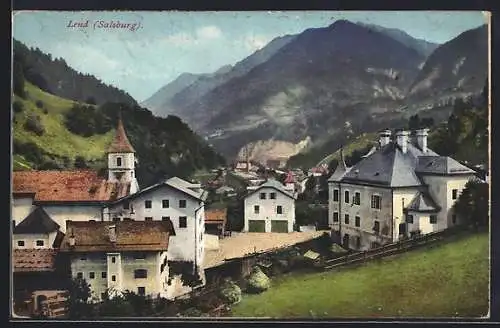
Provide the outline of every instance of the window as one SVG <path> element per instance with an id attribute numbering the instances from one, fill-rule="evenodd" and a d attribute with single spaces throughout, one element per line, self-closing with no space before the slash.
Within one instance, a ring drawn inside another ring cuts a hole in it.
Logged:
<path id="1" fill-rule="evenodd" d="M 349 214 L 345 214 L 345 224 L 349 224 Z"/>
<path id="2" fill-rule="evenodd" d="M 179 208 L 186 208 L 186 200 L 179 200 Z"/>
<path id="3" fill-rule="evenodd" d="M 111 279 L 114 283 L 116 280 L 116 276 L 114 275 L 112 275 Z"/>
<path id="4" fill-rule="evenodd" d="M 137 290 L 138 295 L 143 296 L 145 296 L 145 287 L 138 287 Z"/>
<path id="5" fill-rule="evenodd" d="M 123 218 L 123 221 L 132 221 L 132 219 L 127 217 Z"/>
<path id="6" fill-rule="evenodd" d="M 339 214 L 338 212 L 334 212 L 333 215 L 333 222 L 339 222 Z"/>
<path id="7" fill-rule="evenodd" d="M 413 215 L 407 215 L 406 218 L 406 222 L 409 223 L 413 224 L 414 220 L 413 219 Z"/>
<path id="8" fill-rule="evenodd" d="M 168 199 L 166 200 L 162 200 L 162 208 L 169 208 L 169 201 Z"/>
<path id="9" fill-rule="evenodd" d="M 187 226 L 187 218 L 186 216 L 183 216 L 179 217 L 179 227 L 182 228 L 186 228 Z"/>
<path id="10" fill-rule="evenodd" d="M 456 221 L 457 217 L 456 214 L 452 214 L 452 223 L 455 224 L 456 224 L 456 223 L 457 219 Z"/>
<path id="11" fill-rule="evenodd" d="M 380 225 L 379 221 L 374 221 L 373 231 L 376 233 L 379 233 L 380 231 Z"/>
<path id="12" fill-rule="evenodd" d="M 121 157 L 117 157 L 116 160 L 116 166 L 121 166 L 122 164 L 122 158 Z"/>
<path id="13" fill-rule="evenodd" d="M 114 222 L 119 222 L 120 220 L 120 218 L 119 217 L 115 217 L 111 220 Z"/>
<path id="14" fill-rule="evenodd" d="M 260 199 L 266 199 L 266 194 L 264 193 L 260 193 Z"/>
<path id="15" fill-rule="evenodd" d="M 170 217 L 168 216 L 164 216 L 163 218 L 162 216 L 162 221 L 170 221 Z"/>
<path id="16" fill-rule="evenodd" d="M 349 203 L 349 191 L 345 191 L 345 203 Z"/>
<path id="17" fill-rule="evenodd" d="M 355 218 L 355 225 L 356 227 L 360 227 L 360 218 L 361 217 L 357 216 Z"/>
<path id="18" fill-rule="evenodd" d="M 272 192 L 274 193 L 270 193 L 270 199 L 276 199 L 276 193 Z"/>
<path id="19" fill-rule="evenodd" d="M 153 217 L 145 217 L 145 221 L 152 221 L 153 219 Z"/>
<path id="20" fill-rule="evenodd" d="M 114 257 L 112 257 L 112 263 L 115 263 L 116 262 L 116 258 Z"/>
<path id="21" fill-rule="evenodd" d="M 358 250 L 361 246 L 361 239 L 358 235 L 358 237 L 356 237 L 356 247 Z"/>
<path id="22" fill-rule="evenodd" d="M 150 200 L 145 200 L 145 208 L 152 208 L 152 201 Z"/>
<path id="23" fill-rule="evenodd" d="M 101 299 L 104 300 L 105 300 L 107 295 L 106 296 L 107 293 L 106 292 L 102 292 L 101 295 Z"/>
<path id="24" fill-rule="evenodd" d="M 146 258 L 146 254 L 144 253 L 138 253 L 134 254 L 134 259 L 137 260 L 144 260 Z"/>
<path id="25" fill-rule="evenodd" d="M 138 269 L 134 270 L 134 278 L 136 279 L 140 279 L 147 278 L 147 270 L 143 269 Z"/>
<path id="26" fill-rule="evenodd" d="M 260 210 L 260 209 L 259 205 L 254 205 L 254 212 L 255 214 L 259 214 Z"/>
<path id="27" fill-rule="evenodd" d="M 87 257 L 84 255 L 83 254 L 80 258 L 80 260 L 85 261 L 87 260 Z"/>
<path id="28" fill-rule="evenodd" d="M 45 246 L 44 245 L 44 241 L 42 240 L 37 240 L 36 242 L 36 246 L 39 247 Z"/>
<path id="29" fill-rule="evenodd" d="M 359 192 L 355 192 L 355 194 L 353 202 L 356 205 L 360 205 L 360 194 Z"/>
<path id="30" fill-rule="evenodd" d="M 437 216 L 435 215 L 430 215 L 430 224 L 436 224 L 437 222 Z"/>
<path id="31" fill-rule="evenodd" d="M 372 195 L 371 202 L 371 208 L 376 209 L 381 209 L 381 196 L 377 195 Z"/>
<path id="32" fill-rule="evenodd" d="M 127 200 L 125 203 L 124 201 L 123 208 L 124 209 L 129 209 L 130 208 L 130 204 Z"/>
<path id="33" fill-rule="evenodd" d="M 457 189 L 453 189 L 452 192 L 452 199 L 454 200 L 458 198 L 458 191 Z"/>
<path id="34" fill-rule="evenodd" d="M 278 205 L 276 209 L 278 215 L 279 214 L 283 214 L 283 210 L 282 206 Z"/>
<path id="35" fill-rule="evenodd" d="M 95 272 L 90 272 L 89 275 L 89 279 L 94 279 L 95 277 Z"/>
<path id="36" fill-rule="evenodd" d="M 17 245 L 20 247 L 24 247 L 25 246 L 25 242 L 22 240 L 21 240 L 17 242 Z"/>
<path id="37" fill-rule="evenodd" d="M 339 200 L 339 190 L 337 189 L 336 188 L 333 192 L 333 201 L 338 202 Z"/>
<path id="38" fill-rule="evenodd" d="M 103 279 L 107 279 L 107 272 L 101 272 L 101 278 Z"/>
<path id="39" fill-rule="evenodd" d="M 84 278 L 83 277 L 83 273 L 82 272 L 78 272 L 77 274 L 77 278 L 80 279 Z"/>

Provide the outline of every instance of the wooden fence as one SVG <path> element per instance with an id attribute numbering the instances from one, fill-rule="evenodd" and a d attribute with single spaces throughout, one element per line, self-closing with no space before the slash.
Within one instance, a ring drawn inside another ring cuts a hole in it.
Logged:
<path id="1" fill-rule="evenodd" d="M 380 247 L 364 251 L 351 253 L 344 256 L 339 257 L 327 260 L 324 261 L 323 270 L 330 270 L 342 266 L 350 264 L 361 263 L 369 260 L 381 258 L 401 253 L 434 243 L 459 234 L 463 230 L 450 228 L 450 229 L 423 235 L 400 241 L 393 243 L 383 245 Z"/>
<path id="2" fill-rule="evenodd" d="M 67 308 L 66 304 L 68 296 L 67 292 L 61 292 L 55 295 L 50 296 L 40 302 L 39 307 L 39 313 L 49 318 L 60 318 L 66 316 Z"/>

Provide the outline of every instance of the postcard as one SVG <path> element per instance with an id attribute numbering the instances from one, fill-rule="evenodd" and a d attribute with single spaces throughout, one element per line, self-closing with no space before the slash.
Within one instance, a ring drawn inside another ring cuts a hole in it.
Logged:
<path id="1" fill-rule="evenodd" d="M 98 320 L 106 319 L 169 320 L 183 318 L 333 320 L 483 319 L 490 317 L 490 158 L 490 15 L 479 11 L 198 11 L 13 11 L 11 258 L 11 319 Z"/>

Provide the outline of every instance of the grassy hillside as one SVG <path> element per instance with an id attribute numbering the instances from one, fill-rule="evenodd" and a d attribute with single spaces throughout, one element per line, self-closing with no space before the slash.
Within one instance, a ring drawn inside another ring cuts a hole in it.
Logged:
<path id="1" fill-rule="evenodd" d="M 258 295 L 244 295 L 242 302 L 233 307 L 232 317 L 266 317 L 283 318 L 300 317 L 304 318 L 317 317 L 356 317 L 360 318 L 381 317 L 477 317 L 487 315 L 489 299 L 489 237 L 486 232 L 459 238 L 455 241 L 436 245 L 356 267 L 346 267 L 335 271 L 316 274 L 288 275 L 272 281 L 272 287 L 267 291 Z"/>
<path id="2" fill-rule="evenodd" d="M 376 133 L 363 133 L 357 137 L 351 142 L 347 144 L 344 148 L 344 156 L 348 156 L 354 152 L 354 151 L 363 149 L 371 145 L 375 145 L 378 139 Z M 322 159 L 317 165 L 327 164 L 328 165 L 331 161 L 335 159 L 340 160 L 340 148 L 338 150 Z"/>
<path id="3" fill-rule="evenodd" d="M 106 148 L 109 144 L 114 134 L 114 129 L 103 135 L 96 135 L 89 137 L 85 137 L 71 133 L 64 124 L 64 115 L 72 106 L 75 102 L 46 93 L 28 82 L 26 82 L 25 87 L 27 94 L 26 100 L 15 95 L 13 100 L 22 104 L 23 109 L 21 113 L 16 113 L 13 125 L 13 135 L 16 142 L 26 143 L 32 142 L 45 153 L 47 157 L 60 158 L 66 157 L 73 162 L 76 156 L 81 156 L 89 162 L 98 161 L 103 161 Z M 28 116 L 33 114 L 38 116 L 45 130 L 45 132 L 40 136 L 31 131 L 26 130 L 24 126 Z M 14 159 L 14 163 L 23 163 L 31 167 L 33 166 L 29 161 L 18 154 Z M 42 108 L 37 107 L 37 102 L 42 104 Z"/>

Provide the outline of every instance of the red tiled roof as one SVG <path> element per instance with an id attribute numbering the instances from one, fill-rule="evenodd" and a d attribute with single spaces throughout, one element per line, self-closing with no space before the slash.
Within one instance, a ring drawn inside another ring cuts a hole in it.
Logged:
<path id="1" fill-rule="evenodd" d="M 108 149 L 108 153 L 125 152 L 130 152 L 135 153 L 135 151 L 129 140 L 127 136 L 121 119 L 119 119 L 114 139 Z"/>
<path id="2" fill-rule="evenodd" d="M 67 221 L 67 232 L 60 246 L 60 251 L 65 252 L 75 251 L 78 252 L 99 252 L 122 251 L 163 251 L 168 249 L 169 240 L 169 236 L 173 234 L 173 228 L 171 222 L 165 221 L 127 221 L 113 222 Z M 115 226 L 115 230 L 116 242 L 111 242 L 109 236 L 108 227 Z M 75 245 L 71 248 L 69 240 L 73 234 L 75 241 Z"/>
<path id="3" fill-rule="evenodd" d="M 31 272 L 54 271 L 55 269 L 55 258 L 57 254 L 57 251 L 52 249 L 13 249 L 13 266 L 14 272 Z"/>
<path id="4" fill-rule="evenodd" d="M 56 201 L 67 202 L 90 201 L 108 201 L 120 198 L 126 196 L 130 193 L 130 183 L 112 183 L 97 175 L 97 172 L 90 170 L 83 170 L 61 171 L 47 170 L 49 171 L 17 171 L 13 172 L 13 193 L 31 193 L 35 194 L 34 201 Z"/>
<path id="5" fill-rule="evenodd" d="M 227 209 L 210 209 L 205 211 L 205 222 L 209 223 L 212 222 L 226 221 L 227 213 Z"/>
<path id="6" fill-rule="evenodd" d="M 285 184 L 289 183 L 293 183 L 295 182 L 295 178 L 293 174 L 291 173 L 293 172 L 288 172 L 284 182 Z"/>

